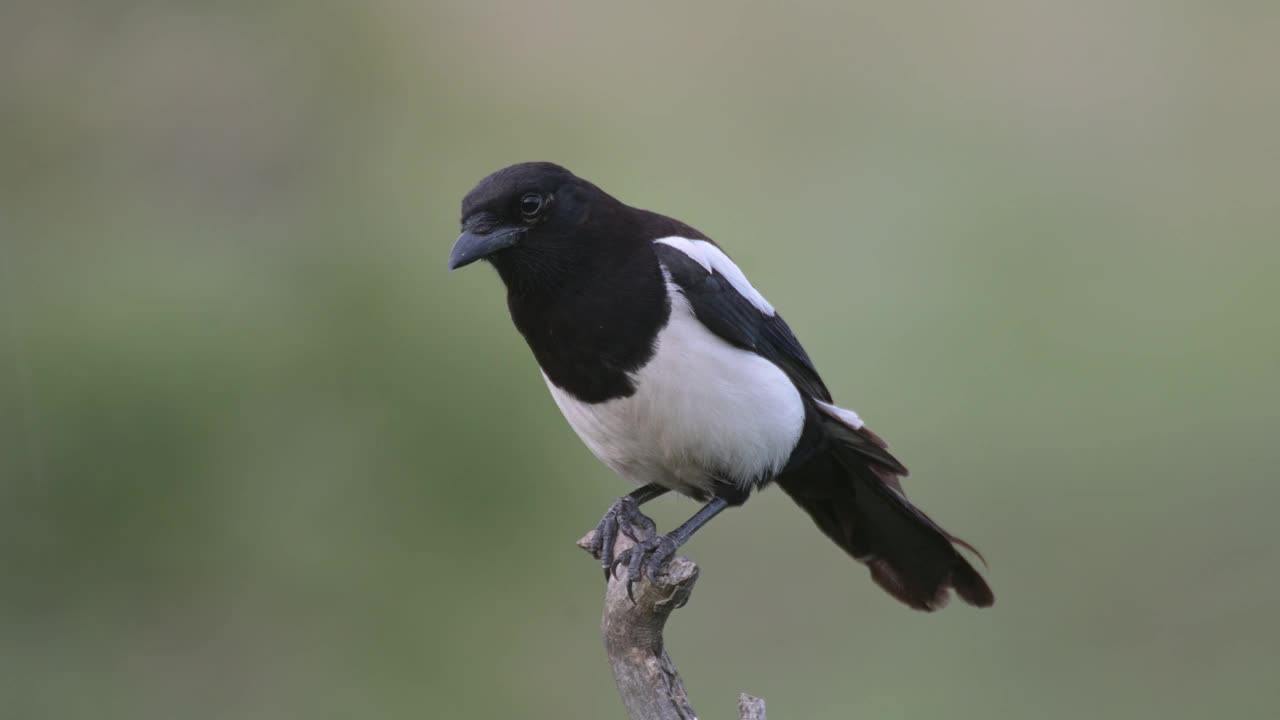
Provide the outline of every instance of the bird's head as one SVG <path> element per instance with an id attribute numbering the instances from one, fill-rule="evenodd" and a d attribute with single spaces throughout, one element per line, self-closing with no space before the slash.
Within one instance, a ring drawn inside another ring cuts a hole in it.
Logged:
<path id="1" fill-rule="evenodd" d="M 448 268 L 453 270 L 483 259 L 495 265 L 504 276 L 525 266 L 543 268 L 559 266 L 570 260 L 584 240 L 584 229 L 594 213 L 616 202 L 602 191 L 558 165 L 544 162 L 533 162 L 513 165 L 493 173 L 479 182 L 462 200 L 462 232 L 449 255 Z"/>

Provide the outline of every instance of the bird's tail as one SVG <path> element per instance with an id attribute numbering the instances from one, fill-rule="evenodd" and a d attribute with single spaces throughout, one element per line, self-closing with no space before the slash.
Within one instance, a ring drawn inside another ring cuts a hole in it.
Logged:
<path id="1" fill-rule="evenodd" d="M 825 449 L 800 468 L 777 478 L 779 486 L 812 517 L 820 529 L 847 553 L 868 566 L 873 580 L 891 595 L 914 609 L 929 611 L 945 606 L 952 588 L 968 605 L 990 607 L 995 597 L 986 582 L 958 550 L 957 545 L 981 556 L 971 545 L 948 533 L 905 498 L 898 477 L 907 475 L 907 469 L 889 453 L 884 442 L 845 411 L 820 402 L 817 415 L 827 441 Z"/>

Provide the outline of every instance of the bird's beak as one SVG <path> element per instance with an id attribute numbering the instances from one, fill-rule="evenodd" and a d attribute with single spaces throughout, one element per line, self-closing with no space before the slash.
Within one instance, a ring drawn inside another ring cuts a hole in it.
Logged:
<path id="1" fill-rule="evenodd" d="M 454 244 L 448 260 L 448 269 L 453 270 L 467 265 L 484 258 L 498 251 L 513 246 L 524 228 L 500 228 L 491 232 L 483 233 L 468 230 L 463 232 Z"/>

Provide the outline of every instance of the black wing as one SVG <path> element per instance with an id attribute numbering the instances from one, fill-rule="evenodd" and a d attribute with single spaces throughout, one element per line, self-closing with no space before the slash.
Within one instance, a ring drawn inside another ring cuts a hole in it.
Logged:
<path id="1" fill-rule="evenodd" d="M 782 369 L 800 390 L 811 397 L 830 403 L 831 396 L 809 357 L 784 320 L 779 314 L 767 315 L 734 288 L 727 278 L 706 268 L 680 250 L 661 243 L 655 243 L 654 247 L 659 259 L 669 272 L 672 280 L 683 292 L 699 321 L 715 334 L 736 347 L 751 351 L 769 360 Z"/>
<path id="2" fill-rule="evenodd" d="M 806 352 L 780 315 L 764 313 L 734 288 L 728 279 L 714 270 L 710 271 L 679 249 L 660 243 L 654 243 L 655 252 L 689 302 L 698 320 L 711 331 L 732 345 L 756 353 L 778 366 L 804 395 L 829 404 L 834 401 Z M 887 473 L 881 478 L 901 493 L 901 486 L 896 476 L 908 476 L 908 469 L 889 452 L 887 444 L 867 427 L 851 429 L 847 441 L 848 445 Z"/>

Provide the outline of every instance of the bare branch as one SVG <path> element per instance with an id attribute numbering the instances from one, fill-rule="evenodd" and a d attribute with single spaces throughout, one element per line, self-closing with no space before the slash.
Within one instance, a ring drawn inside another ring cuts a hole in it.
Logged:
<path id="1" fill-rule="evenodd" d="M 696 716 L 673 662 L 665 649 L 663 631 L 669 615 L 688 601 L 699 573 L 698 566 L 684 556 L 677 556 L 668 563 L 665 573 L 655 581 L 643 580 L 633 587 L 635 603 L 627 595 L 624 570 L 609 578 L 601 624 L 605 646 L 619 692 L 631 720 L 695 720 Z M 763 700 L 742 694 L 738 703 L 740 719 L 765 720 Z M 653 529 L 635 527 L 639 538 L 634 539 L 620 531 L 615 546 L 616 554 L 653 534 Z M 594 531 L 578 541 L 578 546 L 589 550 Z"/>

